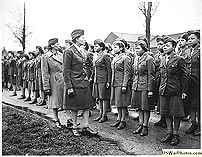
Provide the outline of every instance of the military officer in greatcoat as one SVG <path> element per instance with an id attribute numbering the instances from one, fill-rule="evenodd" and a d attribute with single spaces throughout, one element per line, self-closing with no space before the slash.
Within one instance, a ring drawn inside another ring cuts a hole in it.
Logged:
<path id="1" fill-rule="evenodd" d="M 59 47 L 58 38 L 53 38 L 48 41 L 49 51 L 42 57 L 41 62 L 41 68 L 42 76 L 43 88 L 45 93 L 48 97 L 48 108 L 52 110 L 54 115 L 54 121 L 57 127 L 60 128 L 62 127 L 58 115 L 58 110 L 63 104 L 64 81 L 62 66 L 63 64 L 63 54 L 59 51 Z"/>

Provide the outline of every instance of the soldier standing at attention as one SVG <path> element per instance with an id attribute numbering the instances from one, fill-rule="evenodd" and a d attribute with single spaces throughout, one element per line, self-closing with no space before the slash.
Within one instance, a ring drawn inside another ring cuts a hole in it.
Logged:
<path id="1" fill-rule="evenodd" d="M 63 72 L 65 84 L 67 89 L 67 92 L 66 97 L 67 95 L 65 106 L 64 104 L 64 109 L 69 110 L 71 110 L 71 114 L 73 122 L 73 134 L 76 136 L 80 136 L 79 128 L 77 126 L 77 118 L 78 110 L 83 110 L 83 117 L 84 117 L 82 133 L 90 133 L 94 135 L 98 133 L 97 132 L 92 130 L 89 126 L 89 110 L 94 104 L 93 105 L 93 100 L 91 94 L 90 84 L 86 68 L 87 54 L 82 50 L 81 46 L 85 45 L 84 31 L 80 29 L 75 29 L 71 34 L 73 45 L 67 49 L 64 53 L 64 57 Z"/>
<path id="2" fill-rule="evenodd" d="M 131 103 L 134 108 L 138 108 L 139 118 L 139 124 L 138 128 L 132 133 L 136 134 L 140 134 L 140 136 L 147 136 L 148 134 L 148 124 L 150 116 L 150 112 L 154 107 L 151 100 L 153 95 L 153 91 L 155 72 L 155 66 L 154 59 L 148 52 L 148 44 L 147 39 L 142 37 L 137 41 L 137 45 L 136 49 L 138 57 L 135 58 L 134 61 L 132 73 L 133 73 L 132 94 Z"/>
<path id="3" fill-rule="evenodd" d="M 114 57 L 111 64 L 112 71 L 111 88 L 111 95 L 110 99 L 111 105 L 113 105 L 117 107 L 118 113 L 117 121 L 113 124 L 109 125 L 112 127 L 117 127 L 118 130 L 122 129 L 126 127 L 126 121 L 127 111 L 127 107 L 130 103 L 130 89 L 128 84 L 129 82 L 131 71 L 131 62 L 130 57 L 128 57 L 125 53 L 125 47 L 123 42 L 119 41 L 116 41 L 113 43 L 114 47 L 114 51 L 117 56 Z"/>
<path id="4" fill-rule="evenodd" d="M 16 82 L 17 76 L 17 72 L 16 59 L 14 55 L 14 52 L 10 51 L 8 53 L 8 73 L 10 86 L 14 87 L 13 88 L 13 94 L 9 95 L 12 97 L 13 96 L 17 96 L 16 90 L 17 90 Z"/>
<path id="5" fill-rule="evenodd" d="M 24 63 L 28 60 L 29 60 L 29 59 L 28 55 L 24 54 L 23 54 L 18 62 L 17 66 L 18 64 L 18 81 L 19 85 L 21 88 L 21 96 L 18 98 L 19 100 L 27 98 L 25 96 L 25 87 L 23 85 L 23 80 L 24 82 L 23 76 L 24 78 L 23 74 L 24 76 L 24 69 L 25 71 L 24 67 Z"/>
<path id="6" fill-rule="evenodd" d="M 160 66 L 161 58 L 162 58 L 164 54 L 163 49 L 164 42 L 163 40 L 163 36 L 160 36 L 156 38 L 157 46 L 157 52 L 154 57 L 155 67 L 155 71 L 154 88 L 154 93 L 153 97 L 155 102 L 154 101 L 154 105 L 158 106 L 157 107 L 157 111 L 159 112 L 160 111 L 159 100 L 159 94 L 160 78 Z M 159 121 L 154 124 L 154 126 L 159 126 L 165 128 L 166 126 L 166 119 L 165 117 L 161 115 L 161 117 Z"/>
<path id="7" fill-rule="evenodd" d="M 95 49 L 95 51 L 99 54 L 94 62 L 94 79 L 92 96 L 95 98 L 97 98 L 99 101 L 99 109 L 100 111 L 99 116 L 93 121 L 98 121 L 99 124 L 108 120 L 107 116 L 108 104 L 108 99 L 110 99 L 110 91 L 111 73 L 111 59 L 108 54 L 107 54 L 104 52 L 105 48 L 105 44 L 99 39 L 98 39 L 94 41 Z"/>
<path id="8" fill-rule="evenodd" d="M 190 31 L 192 32 L 187 32 L 190 34 L 188 38 L 188 43 L 190 46 L 190 52 L 189 63 L 187 64 L 188 72 L 188 97 L 187 97 L 189 102 L 188 105 L 189 111 L 190 109 L 191 121 L 192 125 L 190 127 L 185 133 L 188 134 L 193 134 L 196 136 L 200 136 L 201 131 L 200 128 L 200 32 L 198 31 Z"/>
<path id="9" fill-rule="evenodd" d="M 180 141 L 178 132 L 180 125 L 181 118 L 184 117 L 184 108 L 182 100 L 186 98 L 187 94 L 186 94 L 188 86 L 187 81 L 187 74 L 185 66 L 185 62 L 183 58 L 177 55 L 176 56 L 175 50 L 174 52 L 177 43 L 176 42 L 173 38 L 169 37 L 164 37 L 164 43 L 163 50 L 165 54 L 161 60 L 160 71 L 161 78 L 160 79 L 160 86 L 159 90 L 160 98 L 159 96 L 160 108 L 160 113 L 164 116 L 166 117 L 167 131 L 167 133 L 165 137 L 161 139 L 161 143 L 165 143 L 168 142 L 172 145 L 177 145 Z"/>
<path id="10" fill-rule="evenodd" d="M 41 46 L 36 46 L 36 56 L 37 56 L 35 60 L 35 71 L 36 77 L 35 75 L 36 79 L 35 80 L 36 88 L 39 92 L 40 96 L 40 102 L 36 104 L 38 105 L 36 106 L 41 106 L 46 105 L 45 99 L 45 95 L 43 87 L 42 79 L 41 68 L 41 59 L 44 53 Z"/>
<path id="11" fill-rule="evenodd" d="M 57 38 L 53 38 L 48 41 L 49 49 L 49 51 L 42 57 L 41 64 L 42 80 L 43 84 L 43 88 L 46 95 L 48 95 L 48 108 L 51 109 L 52 109 L 54 116 L 54 121 L 57 127 L 60 128 L 62 127 L 58 115 L 58 110 L 63 104 L 64 81 L 62 66 L 63 62 L 63 55 L 59 50 L 59 45 L 58 40 Z"/>

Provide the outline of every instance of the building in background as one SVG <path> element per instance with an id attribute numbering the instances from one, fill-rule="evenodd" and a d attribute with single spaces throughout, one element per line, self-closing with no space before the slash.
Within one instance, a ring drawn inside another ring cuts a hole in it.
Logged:
<path id="1" fill-rule="evenodd" d="M 135 45 L 137 41 L 138 37 L 143 36 L 145 37 L 145 35 L 141 34 L 135 34 L 125 33 L 115 32 L 111 32 L 104 41 L 104 42 L 112 44 L 117 38 L 122 38 L 127 41 L 130 45 L 130 51 L 134 52 L 135 50 Z M 157 49 L 156 44 L 156 38 L 160 35 L 151 35 L 150 40 L 150 51 L 154 53 L 155 53 Z M 184 33 L 186 32 L 181 32 L 183 33 L 179 33 L 167 35 L 168 36 L 169 36 L 175 39 L 175 40 L 179 39 L 177 38 Z M 197 31 L 199 31 L 198 29 Z"/>

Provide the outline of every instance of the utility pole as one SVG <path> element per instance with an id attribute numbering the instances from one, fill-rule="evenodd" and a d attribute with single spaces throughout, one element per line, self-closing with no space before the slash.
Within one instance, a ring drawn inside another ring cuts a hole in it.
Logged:
<path id="1" fill-rule="evenodd" d="M 24 14 L 23 19 L 24 17 L 23 24 L 23 35 L 22 39 L 23 43 L 22 41 L 23 45 L 22 43 L 23 50 L 23 53 L 25 53 L 25 49 L 26 35 L 26 22 L 25 24 L 26 20 L 25 22 L 26 13 L 25 2 L 24 4 Z"/>

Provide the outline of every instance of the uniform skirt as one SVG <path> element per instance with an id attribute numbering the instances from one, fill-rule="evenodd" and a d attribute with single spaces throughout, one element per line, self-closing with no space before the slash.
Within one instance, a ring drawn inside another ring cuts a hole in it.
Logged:
<path id="1" fill-rule="evenodd" d="M 183 117 L 185 116 L 184 112 L 184 108 L 183 103 L 181 97 L 182 96 L 160 96 L 159 100 L 160 106 L 160 112 L 162 115 L 169 116 L 179 117 Z"/>
<path id="2" fill-rule="evenodd" d="M 193 84 L 195 83 L 189 83 L 189 87 L 187 96 L 185 100 L 186 104 L 185 107 L 186 105 L 186 110 L 189 109 L 187 110 L 194 109 L 199 109 L 200 107 L 200 86 L 198 85 Z"/>
<path id="3" fill-rule="evenodd" d="M 38 84 L 38 88 L 39 90 L 43 90 L 43 88 L 42 77 L 39 77 L 37 78 L 38 82 L 37 80 Z"/>
<path id="4" fill-rule="evenodd" d="M 17 79 L 17 85 L 22 87 L 23 85 L 23 81 L 22 76 L 18 76 Z"/>
<path id="5" fill-rule="evenodd" d="M 148 91 L 137 91 L 133 90 L 132 93 L 131 103 L 131 107 L 135 109 L 137 108 L 141 110 L 145 110 L 149 111 L 150 110 L 154 110 L 155 106 L 154 108 L 154 97 L 148 98 Z"/>
<path id="6" fill-rule="evenodd" d="M 94 103 L 91 91 L 90 86 L 86 87 L 88 88 L 74 88 L 75 95 L 71 96 L 70 96 L 66 94 L 66 102 L 63 106 L 64 109 L 71 110 L 81 110 L 88 109 L 94 106 L 93 101 Z"/>
<path id="7" fill-rule="evenodd" d="M 94 83 L 93 86 L 92 96 L 95 98 L 104 99 L 109 99 L 110 97 L 110 88 L 106 88 L 105 85 L 106 87 L 106 83 Z"/>
<path id="8" fill-rule="evenodd" d="M 111 87 L 111 94 L 110 103 L 112 106 L 121 107 L 127 107 L 130 103 L 130 99 L 131 97 L 130 92 L 131 94 L 130 90 L 132 89 L 128 88 L 127 88 L 126 92 L 123 93 L 121 90 L 122 87 Z"/>
<path id="9" fill-rule="evenodd" d="M 28 81 L 27 80 L 23 80 L 23 88 L 28 88 Z"/>
<path id="10" fill-rule="evenodd" d="M 12 85 L 16 85 L 16 80 L 17 78 L 12 75 L 9 75 L 9 81 Z"/>

